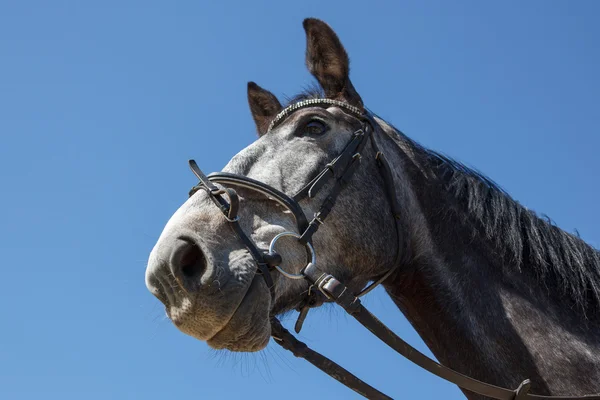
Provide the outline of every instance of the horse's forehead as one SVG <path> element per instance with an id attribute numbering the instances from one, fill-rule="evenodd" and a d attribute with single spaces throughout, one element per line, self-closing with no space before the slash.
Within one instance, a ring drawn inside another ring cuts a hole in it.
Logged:
<path id="1" fill-rule="evenodd" d="M 226 172 L 244 175 L 248 175 L 251 169 L 260 161 L 271 161 L 276 160 L 281 157 L 281 149 L 284 144 L 281 140 L 277 140 L 273 135 L 265 135 L 258 139 L 234 155 L 224 168 L 223 171 Z M 287 129 L 292 129 L 289 127 L 284 127 Z"/>

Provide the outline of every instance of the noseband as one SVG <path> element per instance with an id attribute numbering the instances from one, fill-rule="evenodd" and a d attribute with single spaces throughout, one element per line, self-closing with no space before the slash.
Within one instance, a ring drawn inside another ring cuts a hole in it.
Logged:
<path id="1" fill-rule="evenodd" d="M 190 190 L 190 196 L 200 189 L 205 190 L 213 202 L 222 212 L 234 232 L 245 245 L 257 265 L 257 273 L 262 275 L 270 291 L 273 305 L 275 299 L 274 284 L 271 273 L 275 270 L 290 279 L 306 279 L 310 286 L 307 297 L 299 308 L 300 313 L 294 329 L 298 334 L 309 309 L 329 300 L 335 302 L 381 340 L 404 357 L 430 372 L 469 391 L 491 398 L 503 400 L 600 400 L 600 394 L 583 396 L 548 396 L 529 394 L 530 380 L 525 380 L 514 390 L 499 387 L 476 380 L 442 365 L 415 349 L 389 329 L 363 306 L 359 298 L 368 293 L 390 276 L 402 263 L 402 259 L 410 257 L 400 245 L 400 208 L 396 196 L 392 172 L 383 152 L 380 151 L 374 136 L 378 125 L 372 115 L 344 102 L 330 99 L 310 99 L 290 105 L 276 116 L 267 131 L 274 129 L 295 111 L 310 107 L 338 107 L 361 121 L 362 127 L 354 133 L 340 154 L 297 193 L 291 197 L 267 184 L 241 175 L 223 172 L 213 173 L 207 176 L 202 172 L 194 160 L 189 161 L 190 167 L 200 182 Z M 360 164 L 362 153 L 369 139 L 374 150 L 376 162 L 383 179 L 391 213 L 395 223 L 398 242 L 395 259 L 391 269 L 356 295 L 336 278 L 318 268 L 312 238 L 332 210 L 341 191 L 347 186 Z M 294 217 L 299 233 L 285 232 L 273 237 L 268 252 L 261 251 L 239 225 L 239 196 L 230 186 L 240 187 L 258 192 L 286 208 Z M 361 380 L 339 365 L 299 341 L 272 315 L 271 320 L 271 334 L 275 342 L 298 357 L 305 359 L 332 377 L 368 399 L 386 400 L 391 398 Z M 299 274 L 291 273 L 281 268 L 282 257 L 274 251 L 277 240 L 287 236 L 296 238 L 307 249 L 307 265 Z M 299 202 L 305 200 L 310 201 L 329 181 L 333 181 L 330 190 L 318 211 L 309 222 Z"/>

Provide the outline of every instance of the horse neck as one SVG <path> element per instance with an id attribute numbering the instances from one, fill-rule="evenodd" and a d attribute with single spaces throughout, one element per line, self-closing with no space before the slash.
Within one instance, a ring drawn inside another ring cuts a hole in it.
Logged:
<path id="1" fill-rule="evenodd" d="M 409 206 L 413 258 L 392 281 L 385 285 L 386 290 L 440 362 L 462 373 L 483 381 L 501 386 L 515 388 L 525 379 L 532 379 L 532 394 L 581 394 L 600 391 L 600 325 L 597 318 L 591 321 L 560 302 L 559 298 L 548 294 L 547 288 L 537 280 L 535 274 L 527 273 L 528 265 L 511 266 L 498 254 L 497 245 L 476 234 L 465 217 L 449 210 L 456 205 L 446 192 L 428 182 L 427 172 L 414 163 L 415 149 L 399 148 L 394 157 L 399 179 L 410 180 L 412 195 L 402 195 Z M 583 366 L 592 367 L 595 373 L 587 372 L 583 378 L 579 367 Z M 572 370 L 564 369 L 565 353 L 572 364 Z M 388 130 L 389 139 L 399 144 Z M 470 399 L 478 397 L 465 392 Z"/>

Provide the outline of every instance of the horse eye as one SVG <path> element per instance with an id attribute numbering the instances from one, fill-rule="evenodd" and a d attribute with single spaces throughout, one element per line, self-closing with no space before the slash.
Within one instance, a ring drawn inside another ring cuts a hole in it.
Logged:
<path id="1" fill-rule="evenodd" d="M 323 134 L 328 130 L 328 126 L 326 124 L 319 120 L 312 120 L 306 124 L 304 128 L 304 134 L 319 135 Z"/>

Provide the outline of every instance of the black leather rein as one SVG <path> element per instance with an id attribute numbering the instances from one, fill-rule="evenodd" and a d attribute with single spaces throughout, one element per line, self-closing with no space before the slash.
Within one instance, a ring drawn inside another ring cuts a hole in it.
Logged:
<path id="1" fill-rule="evenodd" d="M 205 190 L 209 197 L 222 212 L 234 232 L 245 244 L 257 265 L 257 273 L 262 275 L 271 293 L 272 305 L 275 294 L 271 272 L 275 269 L 287 278 L 308 280 L 311 289 L 299 310 L 300 314 L 295 329 L 298 334 L 309 309 L 327 301 L 333 301 L 381 340 L 404 357 L 428 371 L 466 390 L 498 400 L 600 400 L 600 394 L 581 396 L 548 396 L 529 394 L 530 380 L 525 380 L 514 390 L 491 385 L 469 377 L 436 362 L 407 343 L 388 328 L 363 306 L 359 298 L 369 292 L 391 275 L 401 265 L 401 258 L 406 256 L 398 243 L 395 262 L 390 270 L 356 295 L 333 276 L 322 271 L 317 266 L 311 238 L 323 223 L 333 207 L 340 193 L 350 181 L 360 164 L 361 154 L 369 138 L 375 154 L 376 162 L 383 179 L 398 238 L 400 238 L 400 207 L 396 198 L 393 176 L 384 154 L 379 150 L 374 134 L 378 125 L 372 115 L 344 102 L 328 99 L 310 99 L 291 105 L 278 114 L 270 125 L 269 132 L 296 110 L 309 107 L 322 107 L 337 106 L 362 121 L 362 128 L 355 132 L 341 153 L 295 195 L 291 197 L 267 184 L 239 175 L 223 172 L 206 175 L 199 169 L 195 161 L 190 160 L 190 167 L 200 181 L 190 192 L 190 196 L 199 189 Z M 229 186 L 243 187 L 262 194 L 283 206 L 294 215 L 299 234 L 286 232 L 276 236 L 272 241 L 268 252 L 261 251 L 239 226 L 239 200 L 237 192 Z M 271 316 L 271 332 L 275 342 L 298 357 L 303 358 L 346 386 L 369 399 L 386 400 L 391 398 L 364 382 L 342 367 L 298 340 L 285 328 L 275 316 Z M 307 266 L 297 275 L 280 269 L 281 258 L 274 250 L 275 243 L 281 236 L 295 236 L 307 249 Z M 331 189 L 312 220 L 308 221 L 299 202 L 306 199 L 310 199 L 333 178 Z M 223 188 L 214 184 L 221 184 Z"/>

